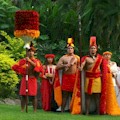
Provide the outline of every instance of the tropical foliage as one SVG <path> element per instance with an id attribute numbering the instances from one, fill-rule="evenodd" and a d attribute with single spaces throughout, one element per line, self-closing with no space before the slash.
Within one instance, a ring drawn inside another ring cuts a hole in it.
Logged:
<path id="1" fill-rule="evenodd" d="M 83 46 L 85 49 L 85 41 L 86 41 L 90 40 L 87 38 L 92 35 L 98 36 L 97 37 L 97 41 L 99 46 L 99 50 L 102 54 L 102 52 L 107 50 L 112 51 L 114 56 L 113 55 L 114 60 L 120 63 L 118 58 L 120 58 L 120 45 L 119 47 L 120 41 L 120 31 L 119 33 L 120 27 L 120 1 L 118 0 L 114 0 L 114 2 L 111 0 L 81 0 L 82 2 L 82 11 L 84 12 L 81 12 L 82 18 L 82 38 L 84 38 L 83 43 L 84 46 Z"/>
<path id="2" fill-rule="evenodd" d="M 19 81 L 19 80 L 16 74 L 11 68 L 12 65 L 16 63 L 15 62 L 11 57 L 10 59 L 10 56 L 2 54 L 0 54 L 0 96 L 3 97 L 7 97 L 15 95 L 15 91 L 16 91 L 15 89 L 16 85 Z"/>
<path id="3" fill-rule="evenodd" d="M 0 35 L 3 36 L 1 37 L 7 41 L 4 41 L 0 42 L 0 53 L 8 55 L 15 60 L 19 60 L 19 59 L 24 57 L 25 55 L 25 49 L 23 48 L 24 44 L 23 40 L 19 38 L 14 37 L 10 37 L 6 32 L 2 31 L 0 31 Z"/>
<path id="4" fill-rule="evenodd" d="M 7 32 L 11 35 L 13 35 L 14 25 L 14 19 L 15 11 L 19 9 L 19 8 L 13 5 L 11 0 L 0 0 L 0 30 L 3 30 Z"/>

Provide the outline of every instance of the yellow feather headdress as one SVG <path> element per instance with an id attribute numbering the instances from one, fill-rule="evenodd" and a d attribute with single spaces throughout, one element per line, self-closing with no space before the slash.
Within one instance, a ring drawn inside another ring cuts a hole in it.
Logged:
<path id="1" fill-rule="evenodd" d="M 67 45 L 67 47 L 71 46 L 74 47 L 73 40 L 73 38 L 68 38 Z"/>

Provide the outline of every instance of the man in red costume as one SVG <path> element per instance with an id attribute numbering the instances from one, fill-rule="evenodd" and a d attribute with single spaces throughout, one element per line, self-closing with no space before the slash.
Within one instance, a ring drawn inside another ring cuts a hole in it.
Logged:
<path id="1" fill-rule="evenodd" d="M 61 112 L 64 112 L 67 100 L 68 100 L 69 96 L 72 96 L 74 86 L 76 77 L 77 69 L 80 59 L 79 56 L 75 55 L 74 52 L 74 47 L 73 40 L 72 38 L 68 38 L 67 50 L 67 54 L 62 56 L 59 60 L 57 65 L 57 69 L 62 69 L 62 86 L 61 84 L 62 92 L 62 101 Z"/>
<path id="2" fill-rule="evenodd" d="M 21 110 L 23 113 L 26 103 L 27 105 L 26 99 L 28 94 L 28 96 L 31 96 L 34 110 L 34 112 L 36 112 L 37 106 L 37 97 L 36 99 L 37 91 L 37 77 L 40 75 L 38 75 L 41 70 L 41 65 L 42 65 L 40 61 L 34 57 L 34 54 L 36 50 L 32 45 L 30 48 L 30 49 L 27 50 L 27 57 L 22 59 L 18 61 L 18 63 L 12 66 L 12 68 L 15 72 L 16 70 L 16 73 L 22 75 L 21 85 L 20 86 L 20 90 L 19 94 L 22 96 L 21 99 Z M 27 87 L 29 88 L 26 88 L 26 73 L 28 76 L 28 82 Z"/>
<path id="3" fill-rule="evenodd" d="M 107 68 L 105 62 L 105 61 L 101 55 L 96 53 L 98 52 L 97 51 L 96 38 L 97 37 L 93 36 L 90 38 L 90 42 L 89 55 L 83 57 L 82 60 L 81 66 L 80 69 L 82 70 L 84 67 L 86 77 L 85 86 L 86 105 L 86 114 L 87 116 L 89 114 L 90 102 L 91 99 L 93 96 L 96 102 L 97 108 L 97 114 L 105 114 L 106 110 L 105 112 L 105 100 L 106 84 L 106 74 L 107 70 L 106 70 Z M 101 99 L 103 103 L 100 102 L 100 98 Z M 102 78 L 102 82 L 101 80 Z"/>

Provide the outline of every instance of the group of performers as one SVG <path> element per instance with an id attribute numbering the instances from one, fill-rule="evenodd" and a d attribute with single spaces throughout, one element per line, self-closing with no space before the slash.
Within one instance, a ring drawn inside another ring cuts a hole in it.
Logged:
<path id="1" fill-rule="evenodd" d="M 21 59 L 18 63 L 12 66 L 12 69 L 22 76 L 21 84 L 20 88 L 21 102 L 21 111 L 25 111 L 24 110 L 26 104 L 26 96 L 32 96 L 34 112 L 36 112 L 37 108 L 37 80 L 39 76 L 41 79 L 41 84 L 40 91 L 41 97 L 42 107 L 44 111 L 50 111 L 54 110 L 55 111 L 60 110 L 63 114 L 67 107 L 71 114 L 78 114 L 83 113 L 83 106 L 85 109 L 84 111 L 86 115 L 91 114 L 91 103 L 93 107 L 94 105 L 96 114 L 97 114 L 120 115 L 120 99 L 116 99 L 119 95 L 120 82 L 120 73 L 117 66 L 115 62 L 111 61 L 112 53 L 108 51 L 104 52 L 103 55 L 98 54 L 97 51 L 98 50 L 96 42 L 96 38 L 97 37 L 93 36 L 90 38 L 89 55 L 84 56 L 80 59 L 79 55 L 74 54 L 74 46 L 72 38 L 68 38 L 67 50 L 67 54 L 62 56 L 59 60 L 57 64 L 55 64 L 55 54 L 45 54 L 45 60 L 46 58 L 45 64 L 42 64 L 40 60 L 36 59 L 34 56 L 36 49 L 32 46 L 28 49 L 26 58 Z M 28 81 L 26 82 L 26 69 L 28 69 L 27 73 L 28 75 Z M 83 92 L 81 88 L 82 83 L 84 87 Z M 28 90 L 26 94 L 26 83 Z M 96 102 L 92 103 L 93 99 Z M 85 100 L 85 104 L 83 104 Z"/>

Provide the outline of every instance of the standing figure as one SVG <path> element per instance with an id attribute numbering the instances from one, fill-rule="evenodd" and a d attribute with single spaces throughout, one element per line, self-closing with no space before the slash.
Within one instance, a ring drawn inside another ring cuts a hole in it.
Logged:
<path id="1" fill-rule="evenodd" d="M 89 113 L 91 101 L 91 100 L 93 97 L 96 103 L 97 108 L 96 110 L 97 114 L 100 114 L 100 103 L 103 81 L 101 81 L 101 76 L 104 77 L 105 77 L 106 71 L 106 64 L 103 64 L 103 57 L 99 54 L 97 52 L 96 38 L 97 37 L 93 36 L 90 38 L 89 55 L 84 56 L 81 61 L 82 61 L 81 63 L 81 68 L 80 66 L 81 71 L 82 71 L 84 67 L 85 75 L 85 79 L 86 77 L 85 84 L 85 99 L 86 111 L 86 115 L 90 114 Z M 105 107 L 103 111 L 102 109 L 102 114 L 105 114 Z M 104 84 L 105 86 L 105 82 L 104 80 Z M 105 105 L 106 104 L 102 105 L 105 106 Z M 105 90 L 104 93 L 105 95 Z M 103 100 L 102 102 L 104 103 Z M 102 108 L 103 110 L 103 107 Z"/>
<path id="2" fill-rule="evenodd" d="M 37 77 L 39 77 L 39 72 L 41 71 L 41 67 L 42 65 L 40 61 L 34 57 L 34 52 L 35 54 L 36 50 L 32 45 L 29 50 L 28 48 L 26 55 L 27 54 L 26 58 L 24 58 L 18 61 L 18 63 L 12 66 L 12 69 L 17 73 L 21 75 L 22 75 L 21 85 L 20 86 L 20 90 L 19 94 L 22 96 L 21 99 L 21 110 L 23 113 L 26 103 L 27 105 L 27 95 L 31 97 L 32 98 L 32 102 L 34 110 L 34 112 L 36 112 L 37 106 L 37 97 L 36 99 L 37 91 Z M 28 80 L 26 84 L 26 81 L 26 73 L 28 76 Z M 28 90 L 26 94 L 26 89 Z M 27 89 L 26 87 L 27 85 Z"/>
<path id="3" fill-rule="evenodd" d="M 107 60 L 108 64 L 107 65 L 108 69 L 107 72 L 106 76 L 107 75 L 106 94 L 106 113 L 110 115 L 120 115 L 120 108 L 118 103 L 116 93 L 117 87 L 117 85 L 119 89 L 120 87 L 120 86 L 117 81 L 117 74 L 118 70 L 116 62 L 111 61 L 111 59 L 112 53 L 108 51 L 107 51 L 103 53 L 103 57 Z"/>
<path id="4" fill-rule="evenodd" d="M 80 60 L 79 56 L 75 55 L 74 52 L 74 47 L 73 40 L 72 38 L 68 38 L 67 50 L 67 54 L 62 56 L 59 60 L 57 64 L 57 68 L 58 70 L 62 70 L 62 81 L 61 85 L 62 93 L 62 101 L 61 112 L 64 112 L 66 104 L 67 101 L 69 97 L 72 97 L 73 89 L 74 87 L 77 74 L 78 71 L 77 70 Z"/>
<path id="5" fill-rule="evenodd" d="M 55 73 L 56 69 L 55 60 L 54 61 L 55 55 L 53 54 L 46 54 L 45 56 L 46 60 L 45 64 L 43 66 L 43 70 L 41 75 L 40 76 L 42 79 L 41 86 L 41 90 L 42 106 L 43 110 L 48 111 L 52 110 L 52 102 L 53 100 L 51 99 L 55 99 L 53 97 L 53 88 Z"/>

